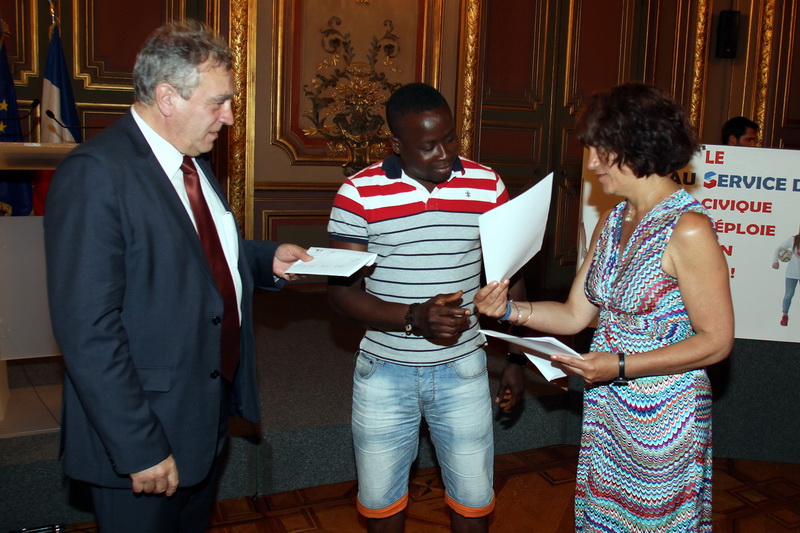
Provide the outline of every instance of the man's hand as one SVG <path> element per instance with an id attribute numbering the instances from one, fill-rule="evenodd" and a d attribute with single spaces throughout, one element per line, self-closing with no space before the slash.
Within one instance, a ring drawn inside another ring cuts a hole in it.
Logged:
<path id="1" fill-rule="evenodd" d="M 502 374 L 495 401 L 503 412 L 509 412 L 514 406 L 523 401 L 525 388 L 525 377 L 524 373 L 525 367 L 515 363 L 510 362 L 506 364 Z"/>
<path id="2" fill-rule="evenodd" d="M 290 266 L 298 260 L 306 261 L 310 261 L 314 258 L 307 253 L 306 249 L 294 244 L 285 243 L 280 245 L 276 251 L 273 262 L 273 273 L 277 276 L 290 281 L 296 281 L 300 276 L 293 274 L 287 274 L 286 271 Z"/>
<path id="3" fill-rule="evenodd" d="M 469 327 L 471 310 L 461 307 L 463 291 L 448 294 L 440 294 L 419 305 L 415 310 L 413 323 L 422 337 L 437 339 L 448 339 L 456 337 Z"/>
<path id="4" fill-rule="evenodd" d="M 171 455 L 159 463 L 147 469 L 130 475 L 132 482 L 132 489 L 134 493 L 140 493 L 163 494 L 167 496 L 172 496 L 178 488 L 179 482 L 179 477 L 176 464 L 172 455 Z"/>

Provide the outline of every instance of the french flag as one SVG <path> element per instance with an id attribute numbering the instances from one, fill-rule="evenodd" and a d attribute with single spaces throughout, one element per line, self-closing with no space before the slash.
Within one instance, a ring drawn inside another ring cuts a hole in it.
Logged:
<path id="1" fill-rule="evenodd" d="M 79 143 L 83 140 L 77 111 L 71 85 L 71 77 L 68 72 L 60 36 L 58 25 L 54 25 L 52 37 L 50 43 L 42 91 L 42 109 L 51 111 L 57 120 L 69 128 L 64 128 L 48 116 L 43 116 L 41 124 L 42 128 L 41 141 L 55 143 Z"/>
<path id="2" fill-rule="evenodd" d="M 71 77 L 68 72 L 60 36 L 58 25 L 54 25 L 49 47 L 48 56 L 42 90 L 42 109 L 51 111 L 55 118 L 68 127 L 64 128 L 46 114 L 41 116 L 41 143 L 79 143 L 83 141 L 82 131 L 79 126 L 79 119 L 71 85 Z M 43 215 L 45 211 L 45 201 L 52 171 L 41 171 L 34 180 L 33 195 L 33 210 L 36 215 Z"/>

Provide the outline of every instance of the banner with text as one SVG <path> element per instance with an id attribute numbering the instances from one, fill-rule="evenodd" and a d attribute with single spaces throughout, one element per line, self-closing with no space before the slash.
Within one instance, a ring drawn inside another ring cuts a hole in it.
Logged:
<path id="1" fill-rule="evenodd" d="M 776 252 L 786 240 L 800 233 L 800 151 L 732 146 L 705 145 L 686 168 L 672 175 L 672 179 L 679 182 L 705 206 L 713 220 L 720 244 L 728 262 L 735 312 L 736 338 L 800 342 L 800 287 L 790 309 L 788 326 L 781 326 L 782 304 L 787 286 L 786 279 L 788 262 L 778 262 L 778 269 L 773 268 Z M 586 239 L 590 238 L 601 213 L 617 204 L 622 198 L 604 195 L 599 186 L 594 173 L 586 169 L 585 154 L 583 173 L 580 247 L 582 259 L 587 248 Z"/>

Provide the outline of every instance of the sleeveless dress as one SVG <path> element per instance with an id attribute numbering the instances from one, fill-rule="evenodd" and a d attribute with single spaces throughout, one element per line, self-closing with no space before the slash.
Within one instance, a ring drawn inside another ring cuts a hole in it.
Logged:
<path id="1" fill-rule="evenodd" d="M 682 532 L 711 531 L 712 461 L 711 432 L 711 388 L 705 369 L 670 375 L 638 378 L 626 386 L 603 385 L 589 388 L 584 393 L 583 425 L 575 498 L 576 532 Z M 706 214 L 703 207 L 681 188 L 656 206 L 642 219 L 623 251 L 618 245 L 626 202 L 622 202 L 613 209 L 601 232 L 585 285 L 586 296 L 600 311 L 591 351 L 635 354 L 677 342 L 694 334 L 675 279 L 661 270 L 661 258 L 680 215 L 691 210 Z"/>

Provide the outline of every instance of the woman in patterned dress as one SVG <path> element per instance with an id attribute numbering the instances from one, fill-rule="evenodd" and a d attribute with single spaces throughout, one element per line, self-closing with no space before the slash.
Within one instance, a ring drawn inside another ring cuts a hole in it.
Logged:
<path id="1" fill-rule="evenodd" d="M 580 267 L 566 302 L 512 302 L 507 300 L 508 280 L 490 282 L 473 300 L 479 312 L 552 334 L 572 336 L 598 320 L 590 352 L 581 359 L 560 354 L 552 357 L 569 374 L 581 376 L 585 383 L 583 423 L 575 502 L 576 531 L 653 532 L 711 531 L 711 388 L 704 368 L 725 358 L 732 348 L 734 324 L 727 265 L 705 209 L 669 176 L 688 163 L 699 147 L 685 113 L 664 92 L 652 86 L 629 83 L 593 97 L 578 122 L 578 137 L 589 150 L 588 168 L 596 173 L 604 193 L 624 197 L 623 201 L 600 217 L 587 258 Z"/>

